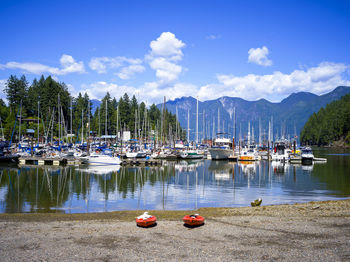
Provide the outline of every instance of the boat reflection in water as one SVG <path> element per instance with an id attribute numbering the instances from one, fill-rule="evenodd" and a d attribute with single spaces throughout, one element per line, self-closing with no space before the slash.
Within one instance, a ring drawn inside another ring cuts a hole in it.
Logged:
<path id="1" fill-rule="evenodd" d="M 218 161 L 212 160 L 208 168 L 208 170 L 212 172 L 214 175 L 215 180 L 219 180 L 226 181 L 230 180 L 230 177 L 234 178 L 234 167 L 232 162 L 224 161 Z"/>
<path id="2" fill-rule="evenodd" d="M 203 207 L 225 207 L 250 206 L 250 201 L 262 197 L 264 205 L 337 199 L 350 196 L 350 181 L 348 177 L 348 169 L 339 165 L 338 156 L 334 156 L 326 163 L 307 166 L 276 162 L 260 161 L 235 163 L 227 161 L 195 160 L 169 161 L 160 166 L 132 167 L 116 166 L 83 166 L 77 167 L 63 166 L 22 166 L 18 167 L 0 166 L 0 213 L 51 212 L 78 213 L 125 210 L 191 210 Z"/>
<path id="3" fill-rule="evenodd" d="M 238 163 L 238 165 L 240 168 L 243 174 L 247 175 L 248 176 L 254 176 L 256 173 L 256 162 L 254 161 L 242 161 Z"/>
<path id="4" fill-rule="evenodd" d="M 195 159 L 197 160 L 183 160 L 176 162 L 168 162 L 168 165 L 174 164 L 174 167 L 176 171 L 181 172 L 192 172 L 196 170 L 199 166 L 203 166 L 203 161 L 199 159 Z"/>
<path id="5" fill-rule="evenodd" d="M 271 163 L 271 167 L 273 171 L 274 174 L 279 175 L 285 174 L 287 172 L 291 165 L 288 163 L 281 161 L 272 161 Z"/>
<path id="6" fill-rule="evenodd" d="M 77 171 L 80 171 L 91 174 L 101 175 L 113 173 L 118 173 L 120 170 L 120 165 L 90 165 L 88 166 L 87 166 L 77 169 Z"/>

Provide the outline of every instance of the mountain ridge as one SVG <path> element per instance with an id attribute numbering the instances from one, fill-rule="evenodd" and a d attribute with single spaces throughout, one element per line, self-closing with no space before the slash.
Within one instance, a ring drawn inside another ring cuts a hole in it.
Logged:
<path id="1" fill-rule="evenodd" d="M 279 102 L 271 102 L 263 98 L 255 101 L 250 101 L 237 97 L 233 97 L 223 96 L 216 99 L 203 101 L 198 101 L 199 113 L 199 137 L 203 139 L 203 133 L 205 137 L 212 136 L 219 131 L 224 131 L 233 135 L 235 132 L 238 139 L 240 133 L 242 138 L 247 135 L 248 127 L 248 121 L 254 129 L 254 135 L 256 139 L 258 138 L 259 124 L 261 121 L 262 131 L 266 136 L 269 120 L 273 119 L 273 131 L 274 137 L 279 137 L 283 136 L 287 138 L 299 135 L 302 128 L 310 116 L 329 103 L 342 97 L 350 92 L 350 86 L 339 86 L 330 92 L 322 95 L 317 95 L 310 92 L 299 92 L 293 93 Z M 175 115 L 177 106 L 178 110 L 178 118 L 182 127 L 187 129 L 187 109 L 190 113 L 190 138 L 194 140 L 196 129 L 196 99 L 190 96 L 173 99 L 166 102 L 166 109 Z M 236 114 L 236 130 L 233 126 L 233 115 L 234 107 Z M 218 128 L 218 120 L 220 114 L 220 128 Z M 156 105 L 161 108 L 163 104 Z"/>

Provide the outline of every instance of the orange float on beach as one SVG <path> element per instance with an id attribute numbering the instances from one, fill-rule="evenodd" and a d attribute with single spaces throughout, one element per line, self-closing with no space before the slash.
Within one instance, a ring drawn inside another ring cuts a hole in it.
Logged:
<path id="1" fill-rule="evenodd" d="M 157 218 L 155 216 L 149 215 L 148 216 L 148 212 L 145 212 L 144 214 L 136 218 L 136 222 L 138 226 L 143 227 L 149 227 L 155 225 L 156 223 Z"/>
<path id="2" fill-rule="evenodd" d="M 188 215 L 184 216 L 183 220 L 185 224 L 189 225 L 190 226 L 199 226 L 203 224 L 204 224 L 204 219 L 205 221 L 204 217 L 203 217 L 198 214 L 193 214 L 195 215 Z"/>

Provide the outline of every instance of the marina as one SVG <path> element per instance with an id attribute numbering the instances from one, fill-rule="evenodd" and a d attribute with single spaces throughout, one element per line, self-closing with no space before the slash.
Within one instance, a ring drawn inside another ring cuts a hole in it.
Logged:
<path id="1" fill-rule="evenodd" d="M 58 166 L 71 165 L 78 166 L 83 164 L 83 161 L 79 159 L 73 158 L 53 158 L 33 157 L 21 157 L 19 160 L 19 165 L 52 165 Z M 146 166 L 159 165 L 163 164 L 161 159 L 124 159 L 120 161 L 120 165 L 127 166 Z"/>
<path id="2" fill-rule="evenodd" d="M 350 157 L 346 154 L 336 154 L 328 149 L 314 149 L 314 155 L 323 158 L 327 158 L 328 162 L 316 162 L 310 165 L 295 164 L 262 160 L 258 161 L 244 161 L 238 162 L 194 159 L 190 160 L 157 160 L 154 165 L 141 163 L 148 160 L 124 160 L 129 164 L 116 166 L 62 165 L 57 166 L 51 165 L 0 165 L 0 212 L 5 213 L 49 212 L 60 213 L 75 213 L 106 212 L 122 210 L 191 210 L 206 207 L 231 207 L 250 206 L 250 202 L 255 199 L 262 198 L 262 205 L 289 204 L 313 201 L 343 199 L 350 196 L 350 182 L 347 173 L 350 163 Z M 139 161 L 139 165 L 131 165 L 131 161 Z"/>

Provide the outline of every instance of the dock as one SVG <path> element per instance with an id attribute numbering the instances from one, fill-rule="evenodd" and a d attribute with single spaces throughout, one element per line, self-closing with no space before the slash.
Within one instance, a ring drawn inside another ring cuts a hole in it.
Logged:
<path id="1" fill-rule="evenodd" d="M 41 166 L 46 165 L 61 166 L 70 165 L 72 166 L 83 165 L 82 161 L 78 159 L 74 158 L 54 158 L 32 157 L 21 157 L 19 160 L 19 164 L 22 165 L 36 165 Z M 163 162 L 161 159 L 139 159 L 135 158 L 137 159 L 121 159 L 121 166 L 161 166 Z"/>

